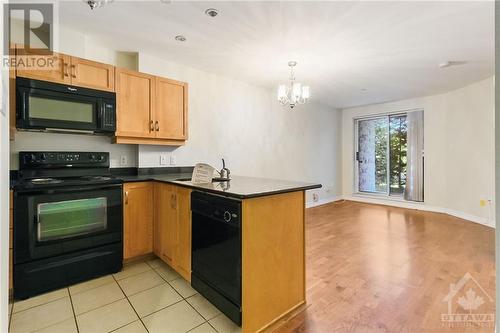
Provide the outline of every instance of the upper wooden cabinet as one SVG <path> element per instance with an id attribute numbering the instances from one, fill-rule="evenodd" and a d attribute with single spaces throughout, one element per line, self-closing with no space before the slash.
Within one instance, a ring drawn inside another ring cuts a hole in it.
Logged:
<path id="1" fill-rule="evenodd" d="M 153 230 L 154 208 L 154 184 L 149 182 L 139 182 L 135 183 L 127 183 L 123 185 L 124 196 L 124 249 L 123 258 L 127 259 L 153 252 Z"/>
<path id="2" fill-rule="evenodd" d="M 49 69 L 34 69 L 19 67 L 16 70 L 16 76 L 59 83 L 69 84 L 82 87 L 101 90 L 114 91 L 115 85 L 114 66 L 54 52 L 52 55 L 44 55 L 35 50 L 27 51 L 20 45 L 16 45 L 16 57 L 20 60 L 35 56 L 48 58 L 47 63 L 52 64 Z"/>
<path id="3" fill-rule="evenodd" d="M 116 137 L 143 138 L 154 138 L 155 134 L 154 129 L 154 123 L 151 116 L 154 112 L 154 105 L 155 77 L 151 75 L 125 69 L 117 68 L 116 73 L 117 110 Z"/>
<path id="4" fill-rule="evenodd" d="M 115 91 L 115 79 L 114 66 L 97 62 L 75 57 L 71 57 L 70 74 L 73 85 L 95 89 L 111 91 Z"/>
<path id="5" fill-rule="evenodd" d="M 187 83 L 172 80 L 159 77 L 156 77 L 156 103 L 155 122 L 156 138 L 166 139 L 181 140 L 187 139 Z"/>
<path id="6" fill-rule="evenodd" d="M 183 145 L 187 137 L 187 83 L 159 77 L 125 69 L 117 68 L 115 72 L 116 77 L 117 107 L 117 126 L 115 143 L 127 143 L 167 145 Z"/>
<path id="7" fill-rule="evenodd" d="M 18 66 L 16 69 L 16 76 L 18 76 L 40 80 L 48 81 L 58 83 L 71 84 L 71 78 L 69 70 L 71 56 L 54 52 L 52 55 L 42 55 L 35 50 L 29 51 L 25 50 L 21 45 L 16 45 L 16 50 L 15 52 L 17 60 L 16 62 L 20 64 L 24 63 L 28 63 L 29 58 L 35 56 L 42 56 L 47 59 L 47 64 L 51 64 L 49 68 L 39 69 L 30 68 L 30 66 Z"/>
<path id="8" fill-rule="evenodd" d="M 88 60 L 59 53 L 44 56 L 35 50 L 27 51 L 20 45 L 15 45 L 15 57 L 21 59 L 36 56 L 47 57 L 52 65 L 50 69 L 42 69 L 17 67 L 15 71 L 16 76 L 72 85 L 88 88 L 109 91 L 116 91 L 116 129 L 114 143 L 136 144 L 170 145 L 177 146 L 184 145 L 188 137 L 188 84 L 186 83 L 122 68 L 116 68 L 111 65 Z M 12 119 L 15 119 L 15 94 L 12 94 L 11 108 L 13 113 Z M 11 122 L 11 139 L 15 131 L 15 124 Z M 15 90 L 15 77 L 10 82 L 11 89 Z"/>

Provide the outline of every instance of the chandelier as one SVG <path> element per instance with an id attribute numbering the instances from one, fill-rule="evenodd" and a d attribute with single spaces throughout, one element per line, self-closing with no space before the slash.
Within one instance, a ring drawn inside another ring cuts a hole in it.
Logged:
<path id="1" fill-rule="evenodd" d="M 288 85 L 284 84 L 279 85 L 278 90 L 278 100 L 280 104 L 284 106 L 288 104 L 292 110 L 296 104 L 303 104 L 307 102 L 310 97 L 310 90 L 309 86 L 304 86 L 300 83 L 295 81 L 295 77 L 294 68 L 298 63 L 295 61 L 289 61 L 288 65 L 290 69 L 290 76 Z"/>

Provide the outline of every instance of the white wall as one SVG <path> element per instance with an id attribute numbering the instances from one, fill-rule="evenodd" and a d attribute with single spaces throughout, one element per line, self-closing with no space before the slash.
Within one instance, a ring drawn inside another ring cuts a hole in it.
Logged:
<path id="1" fill-rule="evenodd" d="M 206 162 L 217 168 L 221 167 L 220 157 L 224 157 L 233 174 L 251 176 L 305 181 L 322 183 L 324 188 L 317 191 L 322 199 L 340 195 L 340 178 L 341 116 L 339 111 L 317 104 L 299 105 L 293 110 L 279 106 L 275 97 L 274 92 L 237 81 L 187 67 L 181 66 L 139 53 L 139 70 L 143 72 L 157 74 L 189 83 L 189 139 L 185 147 L 174 148 L 140 145 L 139 150 L 139 167 L 151 167 L 160 166 L 160 154 L 175 154 L 176 165 L 192 165 L 198 162 Z"/>
<path id="2" fill-rule="evenodd" d="M 446 212 L 485 224 L 492 224 L 493 206 L 480 207 L 479 200 L 483 198 L 494 199 L 494 110 L 494 79 L 492 77 L 457 90 L 438 95 L 387 103 L 352 108 L 343 110 L 343 150 L 342 154 L 343 172 L 342 178 L 343 192 L 346 197 L 352 197 L 354 174 L 353 139 L 354 118 L 362 116 L 415 109 L 424 109 L 425 173 L 425 202 L 422 208 Z M 418 204 L 412 207 L 419 208 Z"/>

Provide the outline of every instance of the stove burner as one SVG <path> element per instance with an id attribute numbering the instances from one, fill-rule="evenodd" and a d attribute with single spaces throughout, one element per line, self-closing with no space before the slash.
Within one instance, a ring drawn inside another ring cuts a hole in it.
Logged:
<path id="1" fill-rule="evenodd" d="M 55 184 L 63 182 L 61 179 L 49 178 L 34 178 L 36 179 L 31 179 L 30 182 L 34 184 Z"/>

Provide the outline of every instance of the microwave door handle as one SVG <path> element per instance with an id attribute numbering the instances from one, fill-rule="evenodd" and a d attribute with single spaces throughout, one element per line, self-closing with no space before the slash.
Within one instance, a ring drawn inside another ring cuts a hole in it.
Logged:
<path id="1" fill-rule="evenodd" d="M 101 99 L 98 104 L 98 120 L 99 122 L 98 127 L 103 128 L 105 123 L 104 117 L 105 111 L 105 102 Z"/>

